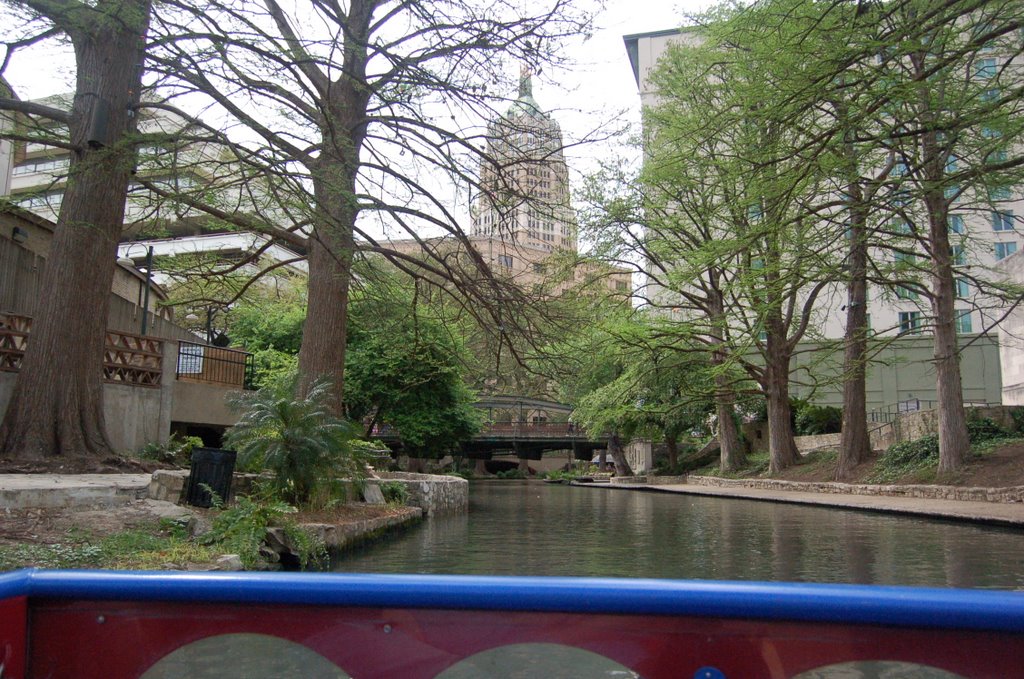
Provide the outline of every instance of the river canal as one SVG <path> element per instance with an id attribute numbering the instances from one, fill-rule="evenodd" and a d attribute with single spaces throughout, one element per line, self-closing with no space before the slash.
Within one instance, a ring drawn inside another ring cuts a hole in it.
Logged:
<path id="1" fill-rule="evenodd" d="M 981 588 L 1024 589 L 1024 531 L 902 516 L 754 501 L 553 485 L 536 482 L 481 482 L 471 482 L 469 515 L 438 517 L 336 559 L 334 571 L 356 572 L 636 577 L 892 584 Z"/>

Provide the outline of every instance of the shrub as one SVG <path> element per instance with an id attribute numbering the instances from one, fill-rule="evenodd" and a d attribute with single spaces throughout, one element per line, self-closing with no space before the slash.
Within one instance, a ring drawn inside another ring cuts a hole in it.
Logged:
<path id="1" fill-rule="evenodd" d="M 180 436 L 173 432 L 166 443 L 152 442 L 145 445 L 137 454 L 141 459 L 149 459 L 184 467 L 190 463 L 191 453 L 194 448 L 204 446 L 201 438 L 193 436 Z"/>
<path id="2" fill-rule="evenodd" d="M 977 418 L 968 420 L 967 425 L 968 432 L 971 443 L 978 443 L 1007 436 L 1007 434 L 995 421 L 990 418 Z"/>
<path id="3" fill-rule="evenodd" d="M 200 538 L 200 543 L 217 547 L 231 553 L 237 553 L 248 570 L 264 560 L 259 549 L 265 542 L 268 527 L 280 527 L 297 553 L 301 567 L 305 569 L 309 564 L 322 560 L 326 555 L 326 548 L 322 541 L 298 527 L 288 516 L 296 512 L 294 507 L 276 497 L 272 493 L 258 492 L 252 497 L 239 496 L 231 507 L 223 510 L 214 518 L 211 530 Z"/>
<path id="4" fill-rule="evenodd" d="M 359 454 L 348 444 L 354 434 L 348 423 L 332 414 L 329 404 L 330 383 L 322 380 L 314 384 L 305 398 L 293 398 L 289 387 L 270 387 L 231 398 L 228 404 L 243 412 L 241 419 L 227 434 L 226 443 L 237 450 L 241 467 L 251 469 L 266 469 L 274 472 L 274 492 L 286 501 L 300 506 L 307 504 L 317 487 L 340 476 L 358 478 L 364 475 L 365 467 Z"/>
<path id="5" fill-rule="evenodd" d="M 380 484 L 380 489 L 385 501 L 389 504 L 402 506 L 406 505 L 410 497 L 410 494 L 406 485 L 398 481 L 388 481 Z"/>
<path id="6" fill-rule="evenodd" d="M 842 409 L 831 406 L 819 406 L 802 402 L 795 412 L 795 434 L 800 435 L 815 435 L 837 433 L 841 432 L 842 414 Z"/>
<path id="7" fill-rule="evenodd" d="M 891 446 L 879 460 L 869 481 L 889 482 L 894 481 L 908 474 L 926 469 L 936 465 L 939 457 L 938 435 L 928 435 L 918 439 L 898 443 Z"/>
<path id="8" fill-rule="evenodd" d="M 496 478 L 503 479 L 523 479 L 527 478 L 527 474 L 519 469 L 508 469 L 510 470 L 501 471 L 496 474 Z"/>

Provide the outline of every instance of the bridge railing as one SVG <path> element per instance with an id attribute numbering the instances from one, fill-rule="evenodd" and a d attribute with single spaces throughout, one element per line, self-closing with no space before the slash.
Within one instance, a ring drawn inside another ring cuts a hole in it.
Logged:
<path id="1" fill-rule="evenodd" d="M 578 439 L 582 441 L 589 439 L 589 434 L 573 423 L 563 422 L 526 422 L 515 421 L 486 423 L 473 438 L 542 439 Z M 380 438 L 398 438 L 400 434 L 397 429 L 388 424 L 376 424 L 372 431 L 372 436 Z"/>
<path id="2" fill-rule="evenodd" d="M 482 437 L 549 438 L 578 438 L 583 439 L 587 437 L 587 433 L 574 424 L 565 422 L 526 422 L 514 421 L 512 422 L 497 422 L 485 424 L 477 436 Z"/>

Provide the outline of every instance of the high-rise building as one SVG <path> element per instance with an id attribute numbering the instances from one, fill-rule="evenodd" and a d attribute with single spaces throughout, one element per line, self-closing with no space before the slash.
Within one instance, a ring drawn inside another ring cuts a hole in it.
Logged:
<path id="1" fill-rule="evenodd" d="M 550 114 L 543 112 L 532 94 L 532 78 L 525 69 L 521 75 L 518 96 L 504 115 L 492 123 L 488 131 L 487 158 L 482 167 L 480 181 L 481 190 L 472 207 L 471 235 L 490 237 L 550 252 L 557 249 L 575 251 L 577 246 L 575 220 L 570 201 L 568 171 L 563 152 L 564 143 L 560 126 Z"/>

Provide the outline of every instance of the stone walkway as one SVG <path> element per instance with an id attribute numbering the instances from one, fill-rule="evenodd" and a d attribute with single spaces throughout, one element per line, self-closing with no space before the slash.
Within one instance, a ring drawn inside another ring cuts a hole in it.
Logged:
<path id="1" fill-rule="evenodd" d="M 1024 503 L 1007 503 L 864 495 L 844 495 L 798 491 L 682 484 L 662 485 L 627 484 L 581 484 L 588 487 L 617 490 L 657 492 L 747 499 L 760 501 L 783 502 L 859 510 L 889 512 L 941 518 L 1024 527 Z"/>

